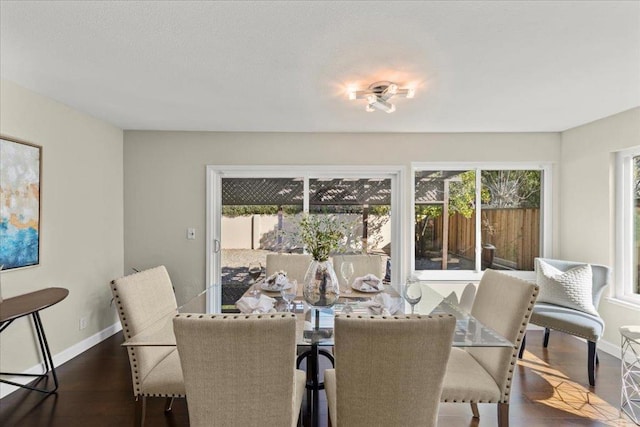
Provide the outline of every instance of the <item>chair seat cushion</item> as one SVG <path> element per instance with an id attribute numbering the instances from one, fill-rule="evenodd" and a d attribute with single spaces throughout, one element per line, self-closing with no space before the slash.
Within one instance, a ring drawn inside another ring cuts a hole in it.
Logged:
<path id="1" fill-rule="evenodd" d="M 173 350 L 150 371 L 146 377 L 142 380 L 141 389 L 143 395 L 161 397 L 185 397 L 185 389 L 180 360 L 177 350 Z"/>
<path id="2" fill-rule="evenodd" d="M 466 402 L 489 403 L 496 403 L 500 401 L 501 395 L 500 389 L 490 374 L 486 372 L 482 366 L 466 351 L 460 348 L 452 348 L 445 375 L 443 389 L 441 397 L 441 402 Z"/>
<path id="3" fill-rule="evenodd" d="M 530 321 L 530 323 L 547 328 L 571 334 L 594 342 L 599 340 L 603 333 L 605 325 L 604 320 L 598 316 L 556 305 L 547 303 L 535 303 Z"/>

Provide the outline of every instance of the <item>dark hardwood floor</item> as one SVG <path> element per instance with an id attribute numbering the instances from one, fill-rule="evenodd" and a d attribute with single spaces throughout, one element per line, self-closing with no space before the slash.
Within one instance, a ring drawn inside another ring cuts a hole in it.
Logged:
<path id="1" fill-rule="evenodd" d="M 550 426 L 632 426 L 632 422 L 619 418 L 620 386 L 620 360 L 600 351 L 596 388 L 588 387 L 586 370 L 586 344 L 565 334 L 552 332 L 549 349 L 542 349 L 542 332 L 535 331 L 528 334 L 525 356 L 516 369 L 511 398 L 511 426 L 535 427 Z M 56 394 L 48 396 L 20 389 L 0 401 L 0 426 L 67 427 L 132 426 L 134 421 L 134 406 L 129 365 L 125 349 L 121 347 L 122 337 L 120 332 L 58 368 L 60 387 Z M 473 419 L 468 404 L 441 404 L 438 426 L 450 427 L 465 426 L 497 426 L 495 405 L 480 405 L 480 420 Z M 163 411 L 164 399 L 149 399 L 146 426 L 189 426 L 186 402 L 182 398 L 175 401 L 172 413 L 165 415 Z M 327 426 L 326 409 L 322 414 L 321 425 Z"/>

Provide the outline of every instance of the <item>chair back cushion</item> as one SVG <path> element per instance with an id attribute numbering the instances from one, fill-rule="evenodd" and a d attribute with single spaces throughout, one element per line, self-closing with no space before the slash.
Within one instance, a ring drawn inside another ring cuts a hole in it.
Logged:
<path id="1" fill-rule="evenodd" d="M 333 266 L 341 284 L 350 286 L 355 278 L 364 276 L 368 274 L 373 274 L 381 280 L 385 278 L 385 266 L 381 255 L 363 254 L 365 255 L 337 255 L 333 256 Z M 341 274 L 341 265 L 346 262 L 352 262 L 354 267 L 354 273 L 349 284 L 344 283 L 344 279 Z"/>
<path id="2" fill-rule="evenodd" d="M 176 314 L 177 305 L 171 281 L 165 266 L 160 266 L 113 280 L 111 284 L 111 288 L 117 308 L 125 339 L 129 339 L 139 333 L 155 326 L 161 326 L 163 317 L 168 321 Z M 151 370 L 162 361 L 175 349 L 170 347 L 128 347 L 135 396 L 143 393 L 142 387 L 144 379 Z"/>
<path id="3" fill-rule="evenodd" d="M 291 426 L 297 419 L 297 409 L 294 418 L 293 399 L 296 346 L 296 317 L 291 313 L 252 315 L 218 315 L 180 314 L 174 318 L 174 330 L 183 372 L 188 406 L 190 425 L 194 427 L 215 425 L 226 426 Z"/>
<path id="4" fill-rule="evenodd" d="M 289 254 L 274 253 L 266 255 L 266 278 L 281 270 L 286 271 L 288 280 L 295 280 L 300 284 L 304 282 L 304 278 L 312 259 L 311 255 L 307 254 Z"/>
<path id="5" fill-rule="evenodd" d="M 337 421 L 339 426 L 435 426 L 445 370 L 451 349 L 455 318 L 449 315 L 426 316 L 422 315 L 380 316 L 336 315 L 335 322 L 336 385 L 337 401 Z"/>
<path id="6" fill-rule="evenodd" d="M 597 308 L 603 292 L 605 288 L 609 283 L 611 274 L 611 270 L 608 266 L 597 264 L 590 264 L 592 272 L 592 302 L 594 307 Z M 545 263 L 554 267 L 561 271 L 566 271 L 584 265 L 586 263 L 545 258 L 535 258 L 538 260 L 545 262 Z M 538 264 L 536 260 L 536 269 Z"/>
<path id="7" fill-rule="evenodd" d="M 501 391 L 503 403 L 508 403 L 510 385 L 519 348 L 527 327 L 538 292 L 537 285 L 509 275 L 488 269 L 484 273 L 477 290 L 471 313 L 477 319 L 486 326 L 490 327 L 513 343 L 514 347 L 472 347 L 467 350 L 493 378 Z"/>

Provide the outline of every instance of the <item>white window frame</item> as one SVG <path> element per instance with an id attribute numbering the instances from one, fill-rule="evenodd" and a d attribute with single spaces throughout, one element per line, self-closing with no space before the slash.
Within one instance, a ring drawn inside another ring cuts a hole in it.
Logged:
<path id="1" fill-rule="evenodd" d="M 634 189 L 633 176 L 633 157 L 640 156 L 640 146 L 616 152 L 616 240 L 615 285 L 615 298 L 636 305 L 640 306 L 640 294 L 633 293 L 633 280 L 632 261 L 634 238 L 634 202 L 633 193 Z"/>
<path id="2" fill-rule="evenodd" d="M 414 225 L 415 199 L 415 172 L 426 170 L 458 170 L 465 171 L 476 170 L 476 205 L 480 207 L 480 185 L 481 177 L 479 171 L 484 170 L 542 170 L 540 241 L 541 257 L 550 257 L 552 252 L 552 163 L 508 162 L 430 162 L 424 163 L 415 161 L 411 166 L 411 181 L 410 222 L 412 229 L 410 243 L 410 258 L 411 274 L 425 281 L 478 281 L 482 278 L 483 272 L 480 268 L 481 262 L 481 236 L 480 217 L 476 216 L 476 246 L 475 250 L 476 270 L 415 270 L 415 229 Z M 535 280 L 535 273 L 531 271 L 505 271 L 509 274 L 528 280 Z"/>
<path id="3" fill-rule="evenodd" d="M 309 193 L 309 180 L 319 178 L 382 178 L 391 180 L 391 258 L 395 260 L 391 270 L 391 284 L 399 284 L 405 279 L 401 261 L 406 257 L 404 251 L 406 238 L 402 232 L 404 228 L 405 184 L 405 167 L 397 165 L 363 166 L 311 165 L 207 165 L 206 170 L 206 255 L 206 286 L 214 289 L 207 304 L 207 312 L 221 312 L 222 288 L 218 280 L 221 271 L 219 250 L 220 246 L 221 224 L 219 220 L 221 216 L 221 200 L 222 178 L 249 178 L 253 177 L 278 178 L 304 178 L 304 194 Z M 308 199 L 304 197 L 303 212 L 308 212 L 309 208 Z"/>

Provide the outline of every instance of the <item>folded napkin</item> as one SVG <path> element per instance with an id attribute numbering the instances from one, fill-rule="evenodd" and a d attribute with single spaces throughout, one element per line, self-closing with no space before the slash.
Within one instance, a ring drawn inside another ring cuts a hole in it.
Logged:
<path id="1" fill-rule="evenodd" d="M 362 291 L 367 292 L 376 291 L 380 291 L 384 289 L 383 285 L 382 280 L 377 277 L 373 274 L 368 274 L 364 276 L 356 278 L 353 283 L 352 288 Z"/>
<path id="2" fill-rule="evenodd" d="M 287 273 L 284 271 L 278 271 L 267 278 L 266 281 L 267 287 L 272 290 L 278 290 L 278 291 L 282 289 L 289 283 L 287 277 Z"/>
<path id="3" fill-rule="evenodd" d="M 267 313 L 276 311 L 274 307 L 276 300 L 261 293 L 259 298 L 253 297 L 243 297 L 239 299 L 236 303 L 236 307 L 243 313 L 247 314 L 254 313 Z"/>
<path id="4" fill-rule="evenodd" d="M 398 298 L 392 298 L 389 294 L 385 293 L 381 293 L 376 295 L 375 297 L 367 301 L 361 303 L 361 306 L 367 307 L 372 314 L 377 315 L 392 315 L 399 311 L 402 306 L 402 300 Z"/>

